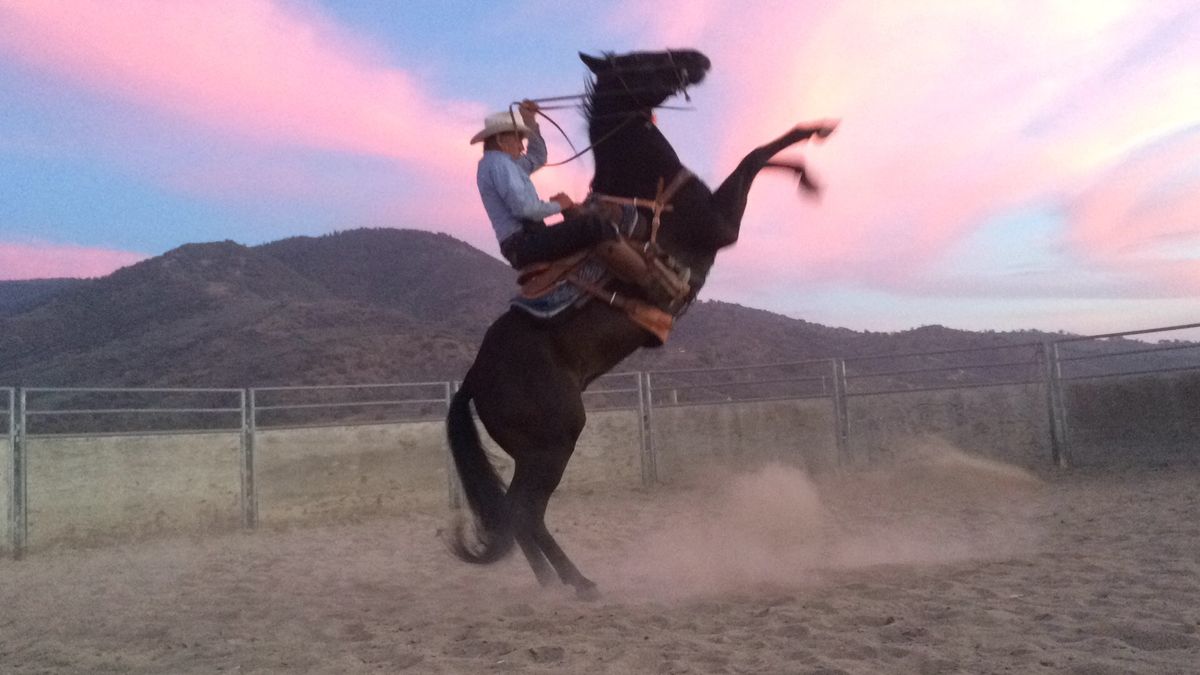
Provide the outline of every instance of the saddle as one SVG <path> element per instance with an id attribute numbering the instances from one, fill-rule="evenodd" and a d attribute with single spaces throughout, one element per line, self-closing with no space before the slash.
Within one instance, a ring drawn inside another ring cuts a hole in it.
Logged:
<path id="1" fill-rule="evenodd" d="M 670 209 L 669 199 L 693 175 L 684 168 L 666 189 L 660 180 L 658 194 L 654 202 L 601 195 L 592 195 L 593 208 L 633 206 L 635 212 L 642 207 L 652 207 L 652 218 L 647 227 L 640 213 L 616 239 L 603 242 L 592 248 L 552 262 L 531 264 L 519 270 L 518 283 L 521 287 L 520 297 L 527 301 L 536 301 L 559 291 L 564 283 L 573 285 L 588 297 L 598 299 L 625 312 L 635 323 L 649 332 L 661 344 L 665 342 L 673 325 L 673 319 L 687 304 L 691 297 L 690 271 L 661 250 L 655 242 L 661 214 Z M 634 285 L 644 292 L 649 301 L 632 297 L 610 289 L 606 282 L 613 278 Z M 595 273 L 580 273 L 588 264 L 595 265 L 597 260 L 607 273 L 596 279 Z M 636 238 L 639 233 L 644 240 Z"/>
<path id="2" fill-rule="evenodd" d="M 519 269 L 517 282 L 521 289 L 521 296 L 530 299 L 542 298 L 553 289 L 588 258 L 591 252 L 584 250 L 567 257 L 549 262 L 534 263 Z"/>

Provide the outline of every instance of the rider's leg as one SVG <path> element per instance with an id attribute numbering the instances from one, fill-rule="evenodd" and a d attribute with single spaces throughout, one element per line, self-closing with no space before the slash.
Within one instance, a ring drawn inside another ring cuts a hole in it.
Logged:
<path id="1" fill-rule="evenodd" d="M 599 243 L 617 238 L 618 234 L 612 224 L 598 214 L 585 213 L 577 216 L 565 218 L 561 223 L 550 226 L 532 224 L 523 231 L 513 235 L 504 241 L 501 246 L 502 253 L 514 267 L 519 269 L 536 262 L 548 262 L 565 257 Z"/>

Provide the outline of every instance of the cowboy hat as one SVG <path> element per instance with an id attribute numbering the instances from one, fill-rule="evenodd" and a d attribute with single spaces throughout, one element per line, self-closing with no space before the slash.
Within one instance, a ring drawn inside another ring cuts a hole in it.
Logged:
<path id="1" fill-rule="evenodd" d="M 514 131 L 524 135 L 529 135 L 532 131 L 525 124 L 521 117 L 508 111 L 502 111 L 487 116 L 484 121 L 484 128 L 472 137 L 470 144 L 478 143 L 495 134 Z"/>

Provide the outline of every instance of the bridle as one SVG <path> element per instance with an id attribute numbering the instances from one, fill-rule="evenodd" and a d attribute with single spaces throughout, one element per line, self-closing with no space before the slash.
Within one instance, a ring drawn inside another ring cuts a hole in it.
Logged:
<path id="1" fill-rule="evenodd" d="M 612 72 L 624 89 L 626 93 L 640 103 L 637 93 L 630 87 L 623 76 L 625 72 L 642 70 L 643 71 L 656 71 L 662 69 L 658 67 L 626 68 L 618 68 L 615 61 L 616 57 L 610 53 L 608 60 Z M 671 67 L 677 78 L 678 89 L 684 96 L 686 101 L 691 102 L 690 95 L 687 90 L 687 67 L 678 67 L 674 59 L 672 50 L 667 50 L 666 53 Z M 643 106 L 649 108 L 656 106 Z"/>
<path id="2" fill-rule="evenodd" d="M 617 65 L 615 56 L 611 54 L 607 58 L 612 73 L 624 90 L 623 92 L 603 92 L 605 96 L 628 95 L 638 105 L 638 109 L 592 117 L 593 120 L 611 116 L 622 117 L 621 122 L 597 140 L 581 150 L 577 150 L 570 138 L 558 123 L 544 111 L 549 110 L 573 109 L 579 107 L 574 105 L 558 105 L 544 106 L 540 104 L 594 98 L 603 94 L 595 92 L 579 94 L 528 99 L 539 104 L 539 113 L 557 129 L 567 142 L 575 154 L 564 160 L 543 165 L 548 168 L 564 165 L 591 151 L 624 129 L 637 119 L 649 117 L 649 111 L 656 108 L 691 111 L 695 108 L 690 106 L 649 105 L 642 102 L 640 94 L 646 92 L 659 93 L 661 89 L 648 87 L 637 89 L 631 88 L 623 75 L 632 72 L 655 72 L 663 69 L 662 66 L 643 66 L 621 67 Z M 677 66 L 671 49 L 666 51 L 670 66 L 677 79 L 678 91 L 684 95 L 686 101 L 691 101 L 688 91 L 687 68 Z M 515 108 L 521 104 L 518 100 L 509 105 L 509 112 L 516 127 Z"/>

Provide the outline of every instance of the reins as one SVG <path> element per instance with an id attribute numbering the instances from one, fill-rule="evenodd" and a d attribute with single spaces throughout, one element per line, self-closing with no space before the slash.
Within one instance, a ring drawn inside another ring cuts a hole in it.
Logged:
<path id="1" fill-rule="evenodd" d="M 624 118 L 618 125 L 582 150 L 577 150 L 569 136 L 555 120 L 543 111 L 548 110 L 573 109 L 578 106 L 555 106 L 543 107 L 539 105 L 538 115 L 549 121 L 560 133 L 567 142 L 574 153 L 571 157 L 561 161 L 542 165 L 546 167 L 554 167 L 564 165 L 578 158 L 618 133 L 636 119 L 644 115 L 642 110 L 596 116 L 591 119 L 602 119 L 608 117 L 620 117 Z M 539 104 L 543 101 L 578 99 L 586 98 L 587 95 L 572 95 L 529 100 Z M 521 102 L 515 101 L 510 103 L 509 110 L 515 125 L 517 120 L 514 111 Z M 695 108 L 687 107 L 659 105 L 655 107 L 682 110 L 692 110 Z"/>
<path id="2" fill-rule="evenodd" d="M 576 151 L 575 147 L 565 132 L 554 120 L 544 113 L 539 111 L 539 114 L 549 120 L 553 126 L 558 129 L 575 153 L 570 157 L 564 160 L 557 162 L 544 164 L 547 167 L 554 167 L 564 165 L 576 159 L 604 142 L 624 129 L 631 122 L 636 119 L 636 113 L 631 113 L 620 123 L 600 138 L 583 149 Z"/>
<path id="3" fill-rule="evenodd" d="M 579 105 L 560 105 L 542 106 L 541 103 L 553 103 L 616 95 L 628 95 L 640 102 L 638 94 L 645 91 L 657 92 L 661 90 L 646 88 L 635 90 L 629 87 L 621 73 L 626 69 L 619 69 L 614 66 L 612 72 L 623 87 L 624 92 L 593 92 L 589 94 L 577 94 L 528 99 L 533 102 L 539 104 L 538 114 L 550 122 L 560 133 L 567 142 L 574 154 L 565 160 L 542 165 L 546 167 L 562 166 L 582 156 L 621 131 L 634 120 L 644 115 L 647 109 L 666 109 L 690 111 L 696 109 L 691 106 L 675 106 L 662 104 L 655 106 L 642 106 L 639 110 L 592 116 L 592 120 L 610 117 L 624 117 L 618 125 L 582 150 L 577 150 L 569 136 L 555 120 L 545 113 L 546 110 L 576 109 Z M 679 86 L 679 91 L 683 93 L 686 100 L 690 102 L 690 96 L 687 91 L 686 68 L 676 68 L 675 73 Z M 518 100 L 509 105 L 509 112 L 516 127 L 515 108 L 521 104 Z M 672 66 L 675 65 L 672 54 L 668 51 Z M 649 68 L 632 68 L 628 70 L 652 70 Z"/>

